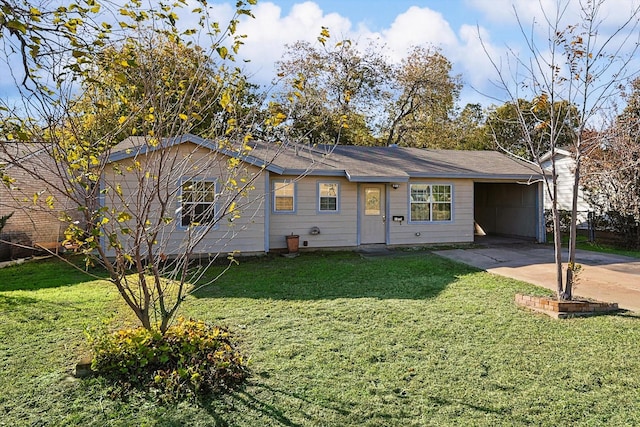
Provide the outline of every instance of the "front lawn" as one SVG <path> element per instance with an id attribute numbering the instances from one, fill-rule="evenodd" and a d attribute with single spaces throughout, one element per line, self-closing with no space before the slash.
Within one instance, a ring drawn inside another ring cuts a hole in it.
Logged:
<path id="1" fill-rule="evenodd" d="M 516 292 L 544 294 L 548 291 L 486 273 L 428 254 L 410 253 L 395 257 L 361 258 L 357 253 L 307 253 L 293 259 L 274 257 L 245 260 L 213 285 L 187 300 L 183 314 L 230 327 L 241 340 L 241 348 L 251 356 L 252 376 L 244 390 L 214 400 L 163 405 L 141 395 L 126 399 L 112 398 L 113 390 L 99 378 L 79 380 L 71 376 L 75 363 L 86 350 L 82 329 L 104 323 L 116 327 L 133 321 L 109 284 L 80 275 L 55 261 L 40 261 L 0 270 L 0 425 L 158 425 L 282 426 L 561 425 L 640 425 L 640 324 L 635 314 L 624 314 L 558 321 L 517 308 L 512 301 Z"/>

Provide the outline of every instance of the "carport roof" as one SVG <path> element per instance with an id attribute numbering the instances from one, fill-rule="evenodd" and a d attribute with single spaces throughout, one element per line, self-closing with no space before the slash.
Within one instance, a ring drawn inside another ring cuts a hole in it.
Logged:
<path id="1" fill-rule="evenodd" d="M 270 144 L 262 142 L 253 142 L 250 155 L 239 156 L 245 161 L 280 175 L 311 175 L 344 177 L 353 182 L 405 182 L 412 178 L 438 178 L 488 180 L 519 180 L 528 181 L 541 179 L 542 175 L 534 164 L 525 162 L 495 151 L 437 150 L 393 146 L 383 147 L 328 145 L 311 146 L 300 144 Z M 115 161 L 152 149 L 144 146 L 144 140 L 140 138 L 130 138 L 115 146 L 110 159 Z M 154 148 L 166 147 L 185 142 L 191 142 L 234 157 L 237 153 L 220 150 L 214 141 L 187 134 L 182 136 L 168 139 Z"/>

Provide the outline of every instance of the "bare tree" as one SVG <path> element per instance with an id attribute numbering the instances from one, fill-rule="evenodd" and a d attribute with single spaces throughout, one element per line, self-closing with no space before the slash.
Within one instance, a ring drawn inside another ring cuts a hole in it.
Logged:
<path id="1" fill-rule="evenodd" d="M 633 77 L 633 68 L 629 66 L 638 48 L 638 29 L 640 14 L 640 6 L 629 5 L 628 10 L 620 11 L 626 18 L 613 29 L 607 29 L 603 8 L 606 0 L 558 0 L 551 11 L 540 2 L 540 25 L 535 21 L 530 28 L 526 27 L 515 10 L 528 55 L 510 50 L 506 68 L 495 59 L 491 59 L 498 75 L 498 82 L 505 91 L 510 102 L 514 106 L 522 137 L 534 162 L 543 173 L 540 147 L 548 148 L 553 153 L 559 146 L 560 138 L 568 132 L 571 136 L 569 143 L 575 162 L 572 202 L 572 218 L 569 230 L 569 245 L 565 279 L 563 273 L 560 225 L 560 215 L 557 205 L 557 171 L 553 155 L 551 159 L 550 180 L 544 182 L 552 204 L 557 290 L 558 299 L 571 299 L 576 267 L 576 242 L 577 202 L 583 156 L 598 142 L 591 139 L 599 125 L 599 119 L 620 93 L 620 89 L 628 79 Z M 533 99 L 532 107 L 527 110 L 521 108 L 520 98 Z M 573 7 L 577 7 L 579 13 L 576 22 L 567 24 Z M 529 115 L 536 117 L 536 133 L 529 132 Z M 545 42 L 540 44 L 535 33 L 540 30 L 546 33 Z M 556 108 L 567 103 L 576 108 Z M 531 95 L 522 97 L 522 90 Z"/>

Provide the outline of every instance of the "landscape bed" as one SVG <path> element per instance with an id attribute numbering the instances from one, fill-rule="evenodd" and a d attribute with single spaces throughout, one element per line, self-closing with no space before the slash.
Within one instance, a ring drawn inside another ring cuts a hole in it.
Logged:
<path id="1" fill-rule="evenodd" d="M 425 253 L 410 253 L 371 259 L 349 252 L 301 254 L 298 258 L 268 257 L 244 260 L 212 285 L 186 300 L 183 315 L 228 327 L 240 338 L 243 351 L 250 356 L 251 379 L 242 391 L 201 401 L 165 405 L 142 393 L 126 399 L 114 397 L 115 390 L 101 378 L 76 379 L 72 376 L 75 363 L 87 353 L 84 329 L 105 326 L 112 329 L 135 323 L 108 282 L 93 279 L 55 260 L 33 262 L 0 270 L 0 389 L 0 425 L 268 425 L 336 426 L 485 425 L 640 425 L 640 365 L 640 326 L 636 314 L 624 313 L 559 321 L 515 306 L 514 294 L 549 296 L 549 291 L 483 272 Z"/>

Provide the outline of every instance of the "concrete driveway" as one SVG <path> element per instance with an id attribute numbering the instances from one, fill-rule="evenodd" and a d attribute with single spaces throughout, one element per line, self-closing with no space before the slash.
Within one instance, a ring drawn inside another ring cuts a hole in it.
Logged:
<path id="1" fill-rule="evenodd" d="M 435 251 L 438 255 L 482 269 L 492 273 L 520 280 L 548 288 L 555 291 L 556 283 L 553 246 L 530 243 L 509 239 L 498 239 L 478 248 Z M 578 264 L 582 265 L 574 295 L 595 299 L 606 302 L 617 302 L 621 308 L 633 311 L 640 311 L 640 259 L 578 250 L 576 256 Z"/>

